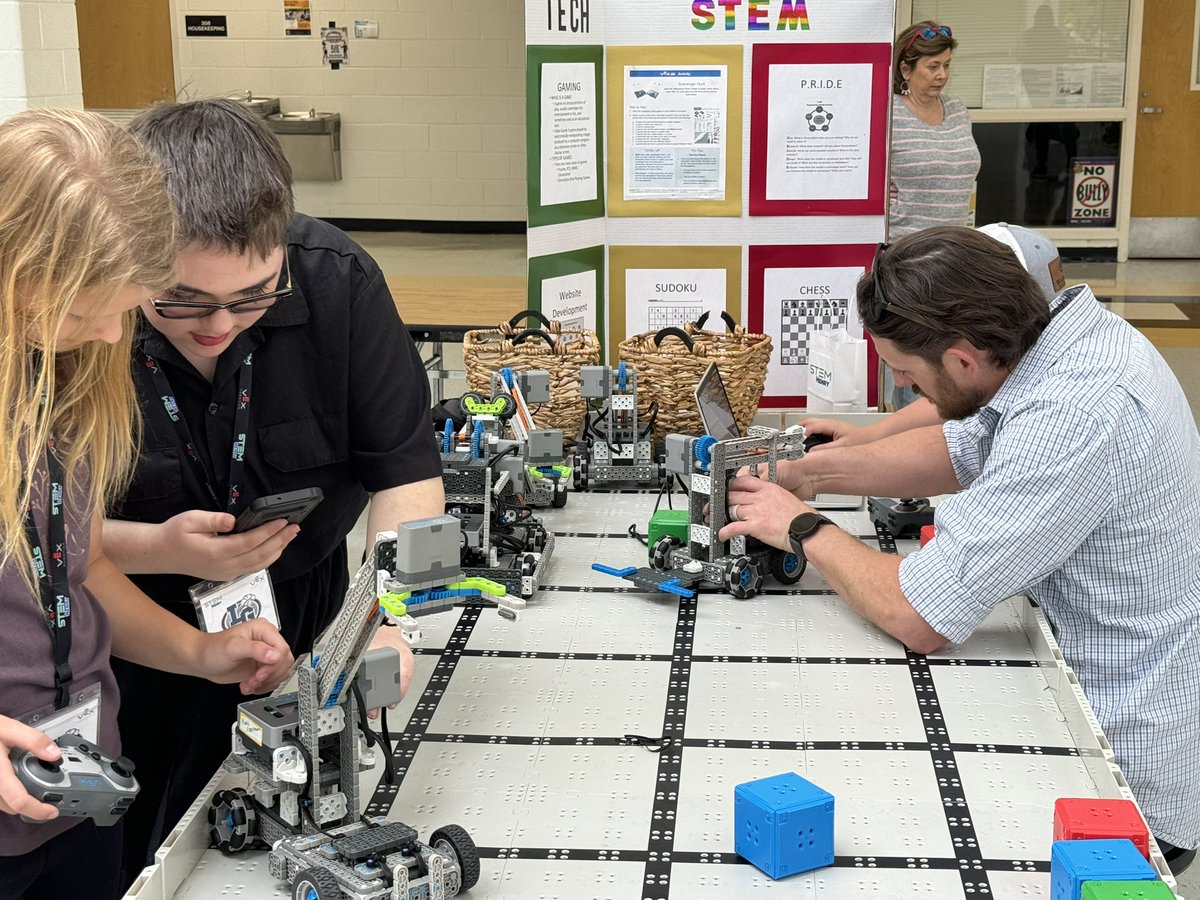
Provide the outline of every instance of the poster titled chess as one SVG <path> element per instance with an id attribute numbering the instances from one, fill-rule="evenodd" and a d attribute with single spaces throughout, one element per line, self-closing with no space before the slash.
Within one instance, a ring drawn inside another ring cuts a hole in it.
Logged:
<path id="1" fill-rule="evenodd" d="M 857 314 L 856 289 L 859 279 L 870 263 L 873 245 L 815 245 L 811 246 L 754 246 L 750 248 L 748 329 L 771 336 L 773 351 L 769 364 L 761 406 L 779 408 L 801 405 L 808 391 L 809 350 L 813 332 L 844 329 L 853 337 L 862 337 L 862 327 Z"/>

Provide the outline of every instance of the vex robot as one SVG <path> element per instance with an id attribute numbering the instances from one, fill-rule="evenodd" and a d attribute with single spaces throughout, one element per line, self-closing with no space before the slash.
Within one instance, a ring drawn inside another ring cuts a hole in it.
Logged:
<path id="1" fill-rule="evenodd" d="M 468 833 L 456 824 L 437 829 L 424 844 L 409 825 L 362 815 L 358 776 L 376 763 L 373 745 L 380 740 L 367 727 L 366 710 L 399 701 L 399 676 L 393 652 L 390 667 L 366 651 L 383 618 L 402 619 L 452 604 L 468 596 L 488 596 L 513 616 L 524 602 L 506 596 L 500 586 L 460 579 L 458 521 L 449 515 L 400 524 L 397 531 L 380 534 L 371 557 L 356 574 L 340 610 L 313 650 L 297 662 L 298 691 L 240 703 L 227 770 L 249 773 L 250 789 L 220 790 L 212 800 L 209 817 L 214 845 L 231 853 L 261 841 L 271 847 L 268 859 L 271 874 L 291 886 L 295 900 L 432 900 L 452 897 L 474 885 L 479 875 L 479 855 Z"/>
<path id="2" fill-rule="evenodd" d="M 659 486 L 667 478 L 663 461 L 655 456 L 652 434 L 653 421 L 639 425 L 637 405 L 637 372 L 622 360 L 615 370 L 608 365 L 581 367 L 581 394 L 590 404 L 584 420 L 573 482 L 577 490 L 584 490 L 594 483 L 620 482 Z"/>
<path id="3" fill-rule="evenodd" d="M 543 371 L 513 373 L 507 370 L 496 375 L 498 395 L 490 401 L 470 392 L 460 400 L 458 415 L 447 418 L 440 434 L 446 511 L 460 520 L 462 536 L 461 561 L 466 576 L 485 578 L 502 584 L 509 593 L 528 599 L 540 586 L 554 546 L 553 537 L 532 513 L 530 499 L 554 506 L 564 506 L 570 469 L 562 465 L 562 431 L 531 428 L 532 421 L 523 397 L 548 397 L 548 374 Z M 504 436 L 511 428 L 512 438 Z"/>
<path id="4" fill-rule="evenodd" d="M 692 598 L 700 586 L 709 585 L 726 590 L 737 599 L 748 599 L 759 593 L 766 572 L 784 586 L 798 582 L 807 564 L 793 552 L 775 549 L 753 538 L 738 536 L 722 542 L 717 535 L 728 522 L 727 481 L 745 466 L 756 476 L 765 467 L 768 480 L 776 482 L 778 461 L 802 458 L 805 452 L 804 431 L 799 427 L 785 431 L 754 425 L 747 436 L 717 441 L 711 434 L 698 437 L 670 434 L 666 438 L 666 468 L 669 473 L 690 476 L 688 539 L 686 543 L 673 535 L 661 536 L 650 549 L 650 567 L 618 568 L 593 563 L 593 569 L 627 579 L 640 587 Z"/>

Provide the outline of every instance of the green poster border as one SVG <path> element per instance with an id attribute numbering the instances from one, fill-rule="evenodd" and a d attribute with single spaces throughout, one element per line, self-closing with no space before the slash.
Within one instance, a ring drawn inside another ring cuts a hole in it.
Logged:
<path id="1" fill-rule="evenodd" d="M 526 49 L 526 122 L 528 227 L 539 227 L 601 217 L 605 215 L 604 157 L 604 74 L 603 69 L 604 47 L 600 45 L 563 46 L 529 45 Z M 540 194 L 540 179 L 542 160 L 540 140 L 541 134 L 540 77 L 543 63 L 591 62 L 595 69 L 597 199 L 542 206 Z"/>
<path id="2" fill-rule="evenodd" d="M 602 348 L 601 359 L 605 358 L 602 350 L 606 344 L 604 327 L 605 315 L 605 246 L 595 246 L 529 258 L 528 267 L 527 308 L 541 310 L 541 286 L 544 279 L 590 271 L 595 272 L 596 286 L 596 320 L 592 326 L 598 335 Z"/>

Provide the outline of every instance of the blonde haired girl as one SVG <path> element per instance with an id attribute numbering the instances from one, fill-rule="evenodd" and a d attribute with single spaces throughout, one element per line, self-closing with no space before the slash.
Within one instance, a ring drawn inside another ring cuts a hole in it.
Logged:
<path id="1" fill-rule="evenodd" d="M 99 116 L 81 111 L 28 110 L 0 123 L 0 408 L 8 412 L 0 434 L 0 691 L 0 896 L 17 900 L 71 895 L 85 870 L 92 894 L 116 896 L 120 830 L 72 817 L 37 825 L 20 819 L 53 820 L 59 810 L 30 796 L 15 776 L 7 751 L 26 748 L 48 762 L 60 758 L 52 738 L 76 729 L 113 755 L 119 753 L 116 686 L 109 665 L 109 652 L 157 668 L 241 684 L 248 693 L 269 689 L 285 677 L 292 661 L 288 649 L 268 623 L 254 623 L 216 635 L 203 635 L 146 598 L 102 554 L 99 525 L 106 504 L 120 493 L 137 451 L 136 403 L 128 371 L 133 310 L 148 296 L 172 284 L 177 228 L 162 174 L 132 138 Z"/>

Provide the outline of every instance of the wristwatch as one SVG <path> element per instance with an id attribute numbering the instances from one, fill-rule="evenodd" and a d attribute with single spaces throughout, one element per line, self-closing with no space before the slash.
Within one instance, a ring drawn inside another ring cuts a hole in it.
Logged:
<path id="1" fill-rule="evenodd" d="M 804 540 L 810 537 L 826 524 L 835 524 L 832 520 L 821 514 L 813 512 L 805 512 L 795 517 L 791 522 L 788 529 L 789 540 L 794 553 L 802 559 L 806 559 L 802 544 Z"/>

